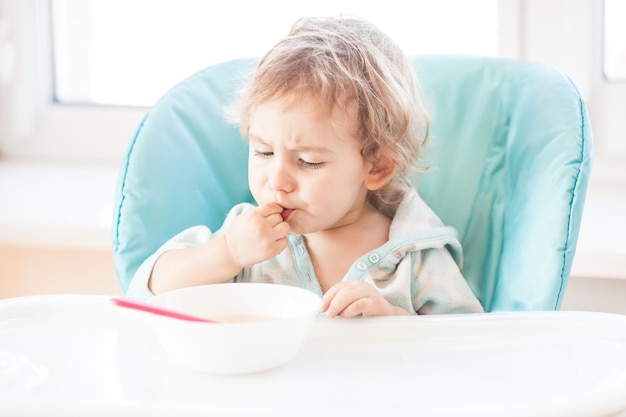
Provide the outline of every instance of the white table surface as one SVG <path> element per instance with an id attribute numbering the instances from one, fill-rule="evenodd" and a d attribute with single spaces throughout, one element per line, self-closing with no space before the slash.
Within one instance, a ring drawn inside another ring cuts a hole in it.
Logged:
<path id="1" fill-rule="evenodd" d="M 478 315 L 317 320 L 302 350 L 285 366 L 266 372 L 241 376 L 215 376 L 183 370 L 166 358 L 143 314 L 113 306 L 105 295 L 44 295 L 0 300 L 0 416 L 201 416 L 433 416 L 582 417 L 615 415 L 626 408 L 626 316 L 605 313 L 561 312 L 492 313 Z"/>

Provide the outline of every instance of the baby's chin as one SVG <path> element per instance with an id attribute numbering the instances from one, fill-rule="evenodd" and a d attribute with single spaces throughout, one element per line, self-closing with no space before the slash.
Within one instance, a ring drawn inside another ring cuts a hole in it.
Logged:
<path id="1" fill-rule="evenodd" d="M 302 222 L 302 219 L 297 216 L 292 216 L 288 223 L 290 227 L 289 233 L 293 234 L 302 235 L 310 235 L 321 232 L 330 231 L 336 228 L 335 226 L 327 227 L 323 226 L 319 224 L 313 224 L 309 221 L 310 222 Z"/>
<path id="2" fill-rule="evenodd" d="M 290 227 L 289 233 L 292 234 L 304 235 L 310 233 L 315 232 L 311 230 L 300 223 L 299 224 L 298 220 L 293 217 L 291 217 L 289 221 L 287 221 Z"/>

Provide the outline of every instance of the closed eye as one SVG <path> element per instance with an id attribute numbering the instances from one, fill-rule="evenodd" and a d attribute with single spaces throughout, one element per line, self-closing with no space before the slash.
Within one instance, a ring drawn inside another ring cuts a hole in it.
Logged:
<path id="1" fill-rule="evenodd" d="M 325 164 L 324 162 L 319 162 L 315 163 L 306 161 L 300 158 L 297 163 L 298 163 L 298 166 L 311 169 L 318 169 L 322 168 Z"/>
<path id="2" fill-rule="evenodd" d="M 299 158 L 297 161 L 297 165 L 304 168 L 311 169 L 318 169 L 322 168 L 325 164 L 325 162 L 309 162 Z M 267 151 L 267 152 L 257 150 L 253 150 L 252 155 L 259 158 L 264 159 L 268 159 L 274 156 L 274 152 Z"/>
<path id="3" fill-rule="evenodd" d="M 273 156 L 273 152 L 264 152 L 256 150 L 253 151 L 253 156 L 265 159 L 270 157 Z"/>

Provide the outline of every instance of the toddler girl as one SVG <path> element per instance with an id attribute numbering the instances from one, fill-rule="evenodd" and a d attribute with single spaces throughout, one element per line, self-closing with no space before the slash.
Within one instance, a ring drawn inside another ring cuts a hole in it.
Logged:
<path id="1" fill-rule="evenodd" d="M 270 282 L 303 287 L 322 295 L 322 309 L 328 317 L 335 317 L 482 312 L 482 308 L 459 270 L 463 255 L 454 230 L 444 226 L 411 185 L 407 176 L 416 165 L 428 135 L 428 118 L 420 99 L 415 71 L 397 44 L 371 23 L 358 18 L 303 18 L 261 59 L 236 105 L 241 134 L 249 139 L 249 187 L 258 205 L 243 203 L 232 208 L 219 231 L 212 232 L 204 225 L 195 226 L 172 238 L 143 263 L 132 280 L 127 294 L 142 298 L 179 287 L 222 282 Z"/>

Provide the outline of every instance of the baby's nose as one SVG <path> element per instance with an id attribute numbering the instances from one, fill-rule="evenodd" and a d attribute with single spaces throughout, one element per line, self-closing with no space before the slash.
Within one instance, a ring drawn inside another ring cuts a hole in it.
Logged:
<path id="1" fill-rule="evenodd" d="M 292 176 L 286 168 L 281 164 L 276 164 L 269 179 L 269 185 L 272 190 L 277 191 L 289 192 L 293 191 L 294 185 L 294 180 Z"/>

